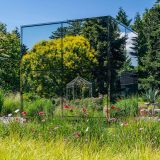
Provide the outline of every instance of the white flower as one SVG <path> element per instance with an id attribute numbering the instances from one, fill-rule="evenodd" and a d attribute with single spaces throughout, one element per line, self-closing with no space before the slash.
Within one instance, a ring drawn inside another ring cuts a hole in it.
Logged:
<path id="1" fill-rule="evenodd" d="M 88 126 L 85 131 L 86 132 L 88 132 L 89 128 Z"/>
<path id="2" fill-rule="evenodd" d="M 124 124 L 122 123 L 120 124 L 121 128 Z"/>
<path id="3" fill-rule="evenodd" d="M 54 130 L 56 130 L 60 128 L 60 126 L 56 126 L 55 128 L 54 126 Z"/>
<path id="4" fill-rule="evenodd" d="M 13 114 L 8 114 L 8 117 L 11 117 L 12 115 Z"/>
<path id="5" fill-rule="evenodd" d="M 139 128 L 139 131 L 142 131 L 143 129 L 144 128 Z"/>
<path id="6" fill-rule="evenodd" d="M 19 109 L 15 110 L 15 113 L 18 113 L 19 111 Z"/>

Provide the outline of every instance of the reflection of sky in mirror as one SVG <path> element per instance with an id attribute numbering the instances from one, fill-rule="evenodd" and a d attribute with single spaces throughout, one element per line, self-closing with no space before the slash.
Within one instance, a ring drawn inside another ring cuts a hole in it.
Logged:
<path id="1" fill-rule="evenodd" d="M 60 24 L 54 24 L 52 25 L 46 25 L 40 26 L 24 27 L 23 30 L 23 35 L 22 40 L 24 45 L 26 45 L 29 50 L 38 42 L 44 40 L 49 40 L 49 37 L 53 34 L 51 33 L 57 30 L 57 28 L 58 28 L 62 25 Z"/>
<path id="2" fill-rule="evenodd" d="M 133 66 L 138 66 L 138 59 L 134 56 L 133 56 L 129 53 L 136 52 L 131 48 L 134 47 L 134 43 L 133 39 L 138 36 L 137 35 L 136 33 L 135 35 L 135 33 L 125 29 L 124 27 L 120 27 L 120 38 L 125 36 L 125 33 L 127 37 L 126 44 L 126 49 L 127 55 L 130 59 L 131 57 L 131 62 Z"/>
<path id="3" fill-rule="evenodd" d="M 131 55 L 130 53 L 135 52 L 132 48 L 133 47 L 134 47 L 133 37 L 134 38 L 138 36 L 136 34 L 132 32 L 128 32 L 127 34 L 126 47 L 127 53 L 130 58 L 131 58 L 131 62 L 133 66 L 138 66 L 138 62 L 137 58 Z"/>

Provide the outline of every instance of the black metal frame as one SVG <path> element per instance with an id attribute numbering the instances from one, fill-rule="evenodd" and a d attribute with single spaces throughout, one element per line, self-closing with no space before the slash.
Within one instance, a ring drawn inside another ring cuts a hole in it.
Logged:
<path id="1" fill-rule="evenodd" d="M 126 33 L 126 29 L 133 33 L 138 34 L 135 32 L 130 28 L 126 26 L 114 18 L 110 16 L 102 16 L 98 17 L 87 18 L 71 20 L 55 22 L 42 23 L 26 25 L 23 25 L 19 28 L 21 28 L 21 52 L 20 69 L 20 89 L 21 109 L 22 111 L 24 106 L 23 101 L 23 89 L 22 78 L 21 74 L 22 74 L 21 66 L 21 62 L 23 55 L 22 51 L 23 45 L 23 29 L 26 28 L 31 27 L 42 26 L 49 25 L 60 24 L 63 29 L 63 23 L 68 23 L 72 22 L 81 21 L 90 20 L 98 18 L 103 18 L 107 17 L 108 19 L 112 20 L 118 24 L 124 27 Z M 109 110 L 111 106 L 110 105 L 109 100 L 110 102 L 111 93 L 110 89 L 111 77 L 111 73 L 110 69 L 107 70 L 108 74 L 108 79 L 107 79 L 109 83 L 108 89 L 107 100 L 107 110 Z M 64 34 L 62 30 L 61 35 L 61 52 L 62 64 L 61 69 L 59 69 L 57 70 L 61 70 L 62 78 L 63 79 L 64 72 L 63 59 L 63 42 Z M 110 65 L 111 62 L 110 61 L 111 56 L 110 49 L 109 46 L 107 50 L 108 56 L 108 68 L 112 67 Z M 63 110 L 63 105 L 64 101 L 63 92 L 61 95 L 61 101 L 62 117 L 64 117 Z M 45 70 L 34 70 L 37 71 L 47 71 Z M 109 114 L 107 114 L 107 119 L 109 119 Z M 105 118 L 103 117 L 96 117 L 99 118 Z M 108 25 L 108 30 L 110 26 L 109 27 L 109 22 Z M 62 92 L 63 90 L 63 84 L 62 86 Z M 95 117 L 90 117 L 93 118 L 97 118 Z M 108 36 L 109 38 L 109 33 Z M 49 71 L 51 70 L 46 70 Z"/>

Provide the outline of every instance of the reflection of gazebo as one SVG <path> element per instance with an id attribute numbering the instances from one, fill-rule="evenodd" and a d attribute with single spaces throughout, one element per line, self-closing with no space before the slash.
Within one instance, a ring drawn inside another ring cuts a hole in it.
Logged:
<path id="1" fill-rule="evenodd" d="M 73 98 L 73 99 L 82 97 L 83 99 L 84 95 L 84 92 L 87 93 L 85 94 L 89 96 L 87 97 L 92 97 L 92 83 L 86 80 L 79 76 L 78 76 L 66 85 L 66 98 L 69 99 Z"/>

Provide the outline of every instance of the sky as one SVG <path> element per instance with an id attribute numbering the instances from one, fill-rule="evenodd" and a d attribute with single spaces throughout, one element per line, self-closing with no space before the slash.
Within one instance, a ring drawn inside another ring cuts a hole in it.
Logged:
<path id="1" fill-rule="evenodd" d="M 155 2 L 157 0 L 0 0 L 0 22 L 7 24 L 8 31 L 10 31 L 16 27 L 20 27 L 21 25 L 32 24 L 48 22 L 62 21 L 66 20 L 83 18 L 92 17 L 111 15 L 111 16 L 115 17 L 118 11 L 119 7 L 122 7 L 126 12 L 130 18 L 134 19 L 135 14 L 138 12 L 142 15 L 146 7 L 147 8 L 151 8 Z"/>
<path id="2" fill-rule="evenodd" d="M 138 11 L 142 15 L 146 8 L 151 8 L 154 4 L 156 0 L 0 0 L 0 22 L 7 24 L 8 31 L 12 30 L 16 27 L 20 28 L 20 26 L 40 23 L 44 23 L 62 21 L 85 18 L 103 16 L 109 15 L 115 17 L 120 7 L 122 7 L 126 12 L 129 18 L 133 19 Z M 23 31 L 23 42 L 30 50 L 34 44 L 42 40 L 48 40 L 51 33 L 59 27 L 61 27 L 57 25 L 58 26 L 52 25 L 24 28 Z M 128 40 L 126 48 L 127 52 L 131 52 L 130 49 L 132 45 L 132 38 L 134 35 L 129 31 L 128 35 Z M 137 61 L 134 57 L 131 62 L 135 65 L 137 65 Z M 124 31 L 121 32 L 124 33 Z"/>

